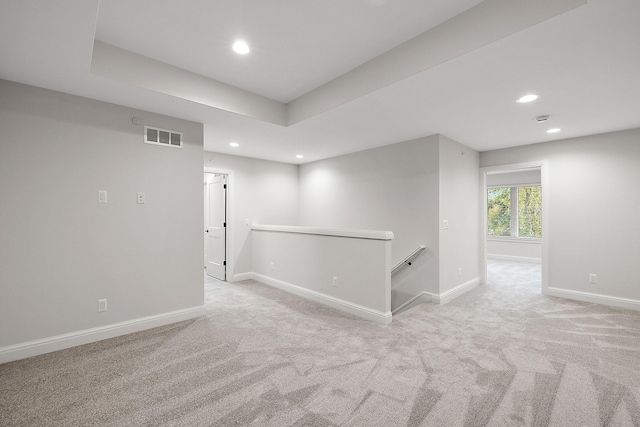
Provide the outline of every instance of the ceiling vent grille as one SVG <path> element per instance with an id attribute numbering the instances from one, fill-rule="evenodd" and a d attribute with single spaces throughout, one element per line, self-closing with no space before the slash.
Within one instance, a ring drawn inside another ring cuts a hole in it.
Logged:
<path id="1" fill-rule="evenodd" d="M 151 144 L 167 146 L 177 148 L 182 148 L 183 140 L 183 136 L 182 132 L 157 128 L 148 126 L 144 126 L 144 142 Z"/>

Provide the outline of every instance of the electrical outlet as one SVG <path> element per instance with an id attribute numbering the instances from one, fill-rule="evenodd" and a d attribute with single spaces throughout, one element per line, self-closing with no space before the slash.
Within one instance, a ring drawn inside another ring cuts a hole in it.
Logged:
<path id="1" fill-rule="evenodd" d="M 589 283 L 597 284 L 597 275 L 595 274 L 589 274 Z"/>
<path id="2" fill-rule="evenodd" d="M 337 277 L 333 277 L 332 282 L 333 287 L 337 287 L 338 285 L 338 279 Z"/>
<path id="3" fill-rule="evenodd" d="M 101 203 L 107 203 L 107 191 L 105 190 L 99 190 L 98 193 L 98 202 Z"/>
<path id="4" fill-rule="evenodd" d="M 146 197 L 145 193 L 143 193 L 139 192 L 138 194 L 137 192 L 137 204 L 145 204 L 146 202 Z"/>
<path id="5" fill-rule="evenodd" d="M 99 299 L 98 302 L 98 312 L 102 312 L 107 311 L 107 299 Z"/>
<path id="6" fill-rule="evenodd" d="M 443 220 L 443 228 L 445 229 L 449 229 L 449 221 L 447 220 Z"/>

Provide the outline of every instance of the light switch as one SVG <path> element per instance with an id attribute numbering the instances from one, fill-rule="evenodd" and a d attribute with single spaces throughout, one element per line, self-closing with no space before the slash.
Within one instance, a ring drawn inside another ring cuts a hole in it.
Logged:
<path id="1" fill-rule="evenodd" d="M 447 220 L 443 220 L 443 228 L 445 229 L 449 229 L 449 221 Z"/>

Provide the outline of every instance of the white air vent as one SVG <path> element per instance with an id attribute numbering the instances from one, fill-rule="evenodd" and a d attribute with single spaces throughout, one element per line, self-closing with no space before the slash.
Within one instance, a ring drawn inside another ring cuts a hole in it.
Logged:
<path id="1" fill-rule="evenodd" d="M 162 145 L 177 148 L 182 148 L 183 138 L 182 132 L 151 127 L 149 126 L 144 126 L 144 142 L 151 144 Z"/>

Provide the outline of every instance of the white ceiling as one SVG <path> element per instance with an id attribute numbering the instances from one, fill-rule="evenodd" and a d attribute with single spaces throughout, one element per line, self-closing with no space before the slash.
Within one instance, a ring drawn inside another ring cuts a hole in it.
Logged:
<path id="1" fill-rule="evenodd" d="M 473 6 L 483 0 L 405 0 L 390 2 L 383 0 L 255 0 L 251 1 L 219 0 L 158 1 L 154 0 L 110 0 L 101 2 L 97 24 L 96 39 L 125 49 L 270 98 L 286 103 Z M 253 48 L 250 56 L 238 56 L 230 48 L 235 39 L 244 39 Z"/>
<path id="2" fill-rule="evenodd" d="M 371 85 L 355 97 L 347 98 L 286 127 L 90 73 L 94 39 L 273 100 L 287 108 L 304 98 L 321 95 L 320 90 L 339 80 L 359 84 L 353 69 L 377 70 L 365 67 L 393 48 L 408 46 L 412 37 L 433 34 L 425 32 L 452 18 L 490 4 L 498 8 L 504 0 L 322 0 L 248 0 L 101 0 L 0 0 L 0 78 L 205 123 L 205 150 L 293 163 L 301 163 L 440 133 L 480 151 L 624 129 L 640 126 L 640 2 L 636 0 L 594 0 L 525 29 L 515 28 L 514 33 L 483 46 L 469 47 L 466 52 L 414 73 L 400 76 L 388 84 Z M 234 39 L 243 37 L 253 48 L 248 56 L 238 56 L 229 49 Z M 516 104 L 514 99 L 531 91 L 542 97 L 529 105 Z M 551 114 L 551 121 L 544 125 L 535 122 L 536 115 Z M 497 23 L 510 24 L 506 14 L 491 14 Z M 544 132 L 550 126 L 562 127 L 563 131 L 552 136 Z M 404 57 L 382 67 L 404 64 Z M 430 40 L 438 46 L 447 46 L 446 40 Z M 228 146 L 232 140 L 241 144 L 237 149 Z M 524 5 L 532 0 L 508 0 Z M 301 152 L 303 161 L 294 157 Z"/>

